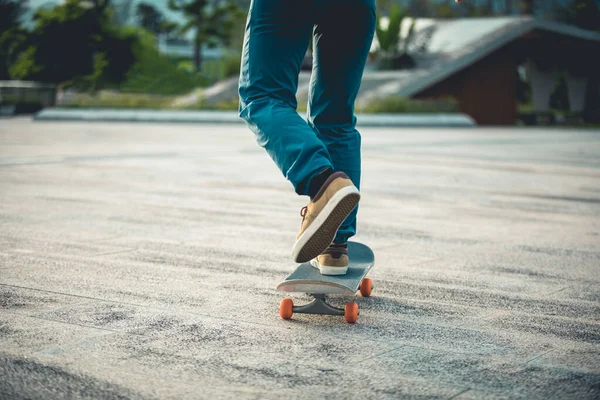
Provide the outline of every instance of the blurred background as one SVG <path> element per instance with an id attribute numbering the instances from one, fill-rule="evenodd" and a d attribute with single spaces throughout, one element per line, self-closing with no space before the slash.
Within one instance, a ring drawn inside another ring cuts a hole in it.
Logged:
<path id="1" fill-rule="evenodd" d="M 377 30 L 356 108 L 360 113 L 467 113 L 480 125 L 600 125 L 600 0 L 463 0 L 459 5 L 453 0 L 378 0 Z M 44 107 L 185 109 L 190 110 L 236 110 L 240 55 L 249 0 L 0 0 L 0 112 L 7 114 L 36 112 Z M 298 93 L 300 111 L 305 111 L 311 65 L 311 52 L 309 47 L 303 64 Z"/>

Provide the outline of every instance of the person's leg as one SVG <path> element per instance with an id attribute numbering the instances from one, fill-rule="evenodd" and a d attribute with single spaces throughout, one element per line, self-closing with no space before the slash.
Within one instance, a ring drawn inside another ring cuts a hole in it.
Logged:
<path id="1" fill-rule="evenodd" d="M 308 195 L 308 181 L 319 172 L 332 167 L 327 148 L 296 111 L 297 104 L 296 95 L 300 67 L 308 46 L 315 20 L 315 5 L 312 0 L 252 0 L 246 27 L 239 84 L 240 106 L 240 115 L 255 134 L 258 144 L 266 150 L 284 175 L 292 184 L 298 194 Z"/>
<path id="2" fill-rule="evenodd" d="M 360 184 L 361 164 L 361 137 L 355 126 L 354 105 L 360 86 L 366 61 L 373 38 L 376 20 L 375 0 L 331 0 L 323 13 L 319 15 L 313 38 L 313 73 L 310 86 L 308 116 L 309 122 L 322 142 L 326 145 L 335 170 L 345 172 L 357 188 Z M 357 206 L 341 225 L 334 240 L 335 243 L 343 243 L 356 233 L 356 224 Z M 344 12 L 342 18 L 338 11 L 343 8 Z"/>
<path id="3" fill-rule="evenodd" d="M 355 207 L 360 198 L 358 190 L 344 173 L 332 173 L 333 166 L 327 148 L 314 131 L 296 112 L 296 93 L 300 66 L 308 45 L 319 8 L 313 0 L 252 0 L 245 35 L 239 86 L 240 104 L 240 115 L 255 134 L 259 144 L 265 148 L 287 179 L 291 181 L 298 194 L 307 194 L 312 198 L 302 212 L 303 219 L 300 232 L 292 249 L 292 258 L 297 262 L 306 262 L 320 254 L 333 240 L 340 225 Z"/>

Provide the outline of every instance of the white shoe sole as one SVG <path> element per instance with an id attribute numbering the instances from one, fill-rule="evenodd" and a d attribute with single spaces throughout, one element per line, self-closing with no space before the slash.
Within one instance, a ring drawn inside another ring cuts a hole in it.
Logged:
<path id="1" fill-rule="evenodd" d="M 323 266 L 318 262 L 316 258 L 310 261 L 310 264 L 314 267 L 318 269 L 322 275 L 335 276 L 341 275 L 345 275 L 347 273 L 348 267 L 349 266 L 341 267 Z"/>
<path id="2" fill-rule="evenodd" d="M 350 213 L 354 210 L 360 199 L 360 193 L 354 185 L 341 188 L 328 202 L 315 219 L 297 240 L 292 249 L 292 257 L 295 262 L 300 263 L 308 262 L 323 252 L 332 242 L 339 227 Z"/>

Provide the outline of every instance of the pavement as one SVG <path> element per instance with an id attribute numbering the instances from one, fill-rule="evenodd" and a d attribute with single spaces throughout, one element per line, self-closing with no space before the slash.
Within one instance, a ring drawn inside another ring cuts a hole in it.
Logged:
<path id="1" fill-rule="evenodd" d="M 245 123 L 235 111 L 181 110 L 117 109 L 89 109 L 67 108 L 46 108 L 36 114 L 34 118 L 39 121 L 75 121 L 98 122 L 137 122 L 160 123 L 204 123 L 215 124 L 219 123 L 244 125 Z M 458 113 L 404 113 L 398 114 L 390 113 L 388 114 L 369 114 L 357 115 L 358 125 L 362 127 L 468 127 L 477 125 L 469 115 Z"/>
<path id="2" fill-rule="evenodd" d="M 333 298 L 335 305 L 356 299 L 361 311 L 357 324 L 348 324 L 340 317 L 296 315 L 288 322 L 278 317 L 278 304 L 285 295 L 274 288 L 294 267 L 289 257 L 306 199 L 298 196 L 243 125 L 47 122 L 17 118 L 0 120 L 0 399 L 98 398 L 107 399 L 273 399 L 277 398 L 378 399 L 419 398 L 462 399 L 599 399 L 600 388 L 600 130 L 474 128 L 363 128 L 363 181 L 357 240 L 373 248 L 377 262 L 371 273 L 375 286 L 372 298 Z M 292 295 L 298 305 L 309 297 Z"/>

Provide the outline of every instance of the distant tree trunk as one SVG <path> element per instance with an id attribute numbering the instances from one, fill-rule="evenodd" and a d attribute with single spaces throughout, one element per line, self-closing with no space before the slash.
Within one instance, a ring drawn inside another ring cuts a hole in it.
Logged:
<path id="1" fill-rule="evenodd" d="M 201 40 L 199 36 L 201 32 L 197 31 L 196 37 L 194 41 L 194 63 L 196 71 L 199 72 L 201 71 L 202 56 L 201 51 Z"/>

